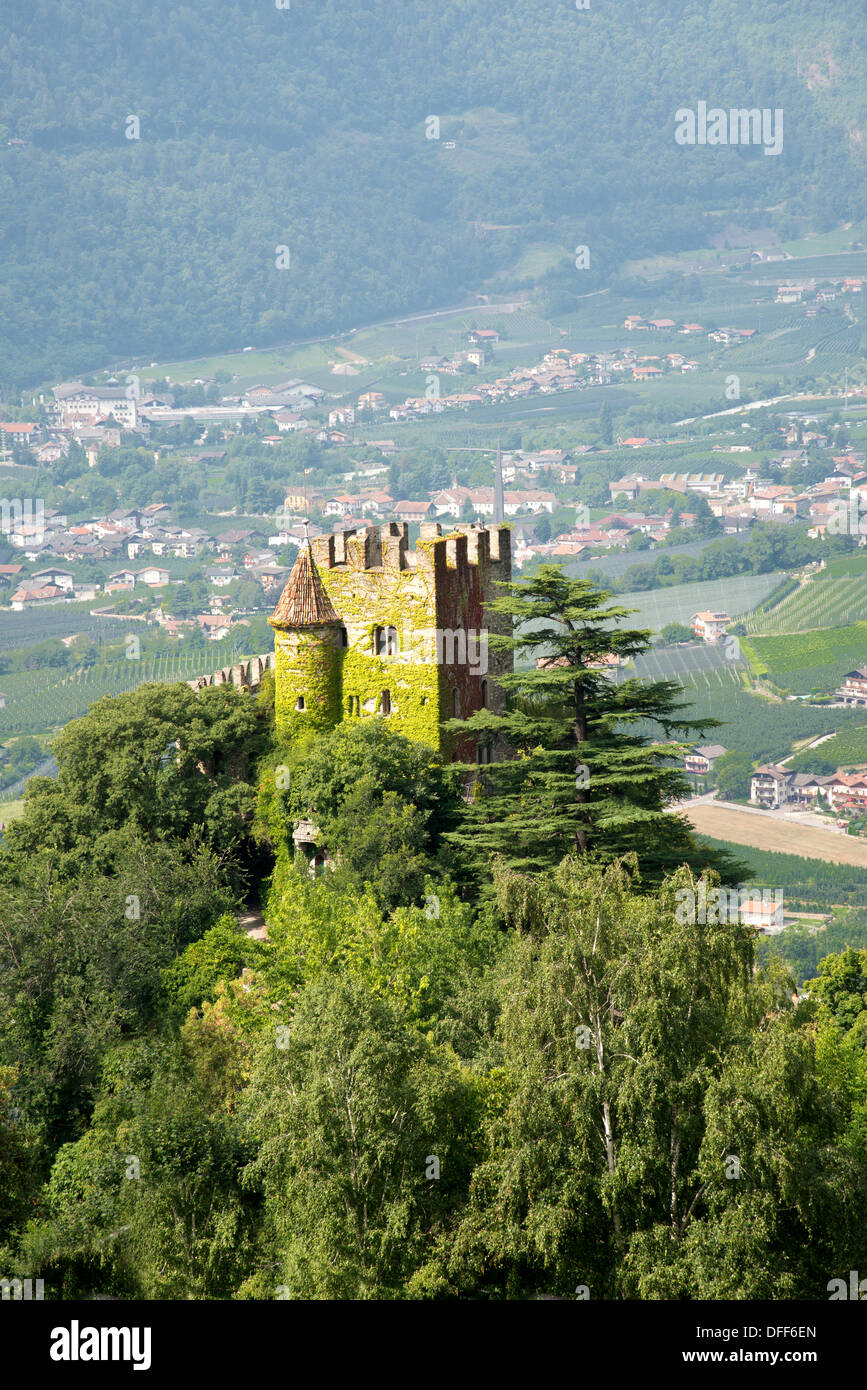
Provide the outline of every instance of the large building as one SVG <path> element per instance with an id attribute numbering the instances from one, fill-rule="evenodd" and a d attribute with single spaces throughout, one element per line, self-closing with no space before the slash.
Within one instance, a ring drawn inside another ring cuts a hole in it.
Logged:
<path id="1" fill-rule="evenodd" d="M 852 705 L 867 704 L 867 668 L 857 668 L 846 673 L 841 686 L 835 691 L 835 698 L 842 703 Z"/>
<path id="2" fill-rule="evenodd" d="M 712 772 L 716 761 L 725 754 L 727 750 L 723 745 L 710 744 L 696 746 L 685 757 L 685 770 L 689 773 L 700 775 L 706 775 Z"/>
<path id="3" fill-rule="evenodd" d="M 502 592 L 497 585 L 511 579 L 510 530 L 505 526 L 458 525 L 444 537 L 439 522 L 422 523 L 416 551 L 409 550 L 407 524 L 396 523 L 341 532 L 304 542 L 270 622 L 275 631 L 276 716 L 279 734 L 291 738 L 310 730 L 323 731 L 346 719 L 387 718 L 394 730 L 463 760 L 489 761 L 500 752 L 490 740 L 454 739 L 442 727 L 451 718 L 466 718 L 482 708 L 501 712 L 504 697 L 492 678 L 511 668 L 511 655 L 489 649 L 488 634 L 507 632 L 509 619 L 489 611 L 490 600 Z"/>
<path id="4" fill-rule="evenodd" d="M 726 611 L 701 611 L 692 616 L 691 625 L 697 637 L 709 644 L 717 642 L 726 636 L 727 626 L 730 620 Z"/>

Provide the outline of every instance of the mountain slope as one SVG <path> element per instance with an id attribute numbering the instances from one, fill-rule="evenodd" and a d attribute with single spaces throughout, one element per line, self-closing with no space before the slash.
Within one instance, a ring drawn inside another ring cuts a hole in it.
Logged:
<path id="1" fill-rule="evenodd" d="M 863 215 L 864 50 L 842 0 L 817 8 L 801 0 L 772 0 L 751 12 L 734 0 L 708 4 L 687 0 L 608 0 L 582 12 L 565 0 L 520 0 L 485 8 L 473 0 L 364 0 L 364 8 L 323 0 L 295 0 L 283 11 L 267 0 L 223 0 L 213 6 L 146 0 L 6 0 L 7 31 L 0 41 L 0 382 L 8 384 L 90 367 L 122 354 L 183 354 L 309 334 L 455 299 L 540 239 L 592 246 L 581 289 L 603 280 L 624 257 L 701 242 L 709 209 L 727 217 L 779 206 L 792 225 L 820 225 Z M 722 106 L 784 108 L 786 141 L 778 158 L 753 148 L 685 148 L 674 141 L 674 112 L 703 100 Z M 440 140 L 425 138 L 432 114 L 440 118 Z M 478 235 L 479 222 L 512 228 Z"/>

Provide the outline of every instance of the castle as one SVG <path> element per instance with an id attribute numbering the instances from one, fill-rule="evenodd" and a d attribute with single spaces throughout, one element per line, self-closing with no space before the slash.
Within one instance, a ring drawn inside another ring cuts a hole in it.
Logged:
<path id="1" fill-rule="evenodd" d="M 490 600 L 505 594 L 511 575 L 510 530 L 504 526 L 458 525 L 444 537 L 440 523 L 423 523 L 415 551 L 409 549 L 406 523 L 389 523 L 360 531 L 348 530 L 304 542 L 270 621 L 275 631 L 275 701 L 278 733 L 291 739 L 309 730 L 323 731 L 346 719 L 384 716 L 397 732 L 438 749 L 450 758 L 488 762 L 498 752 L 492 739 L 446 736 L 441 726 L 451 718 L 466 718 L 483 708 L 502 713 L 505 697 L 492 678 L 512 669 L 512 654 L 488 649 L 488 634 L 510 633 L 510 618 L 489 611 Z"/>

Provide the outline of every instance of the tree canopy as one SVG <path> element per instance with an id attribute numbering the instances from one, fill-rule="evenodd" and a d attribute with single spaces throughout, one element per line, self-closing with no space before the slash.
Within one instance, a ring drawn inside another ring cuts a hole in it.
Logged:
<path id="1" fill-rule="evenodd" d="M 515 867 L 534 868 L 556 864 L 569 850 L 614 858 L 635 850 L 644 873 L 657 876 L 682 863 L 715 863 L 731 876 L 739 870 L 732 857 L 697 848 L 686 819 L 671 810 L 671 804 L 689 792 L 681 766 L 687 745 L 670 737 L 713 728 L 718 721 L 692 716 L 676 682 L 617 678 L 621 668 L 650 646 L 650 632 L 621 626 L 631 610 L 605 604 L 610 594 L 584 579 L 571 579 L 556 565 L 543 565 L 529 578 L 515 581 L 507 595 L 493 600 L 490 609 L 511 619 L 513 635 L 489 635 L 490 647 L 513 653 L 515 672 L 491 678 L 505 691 L 509 707 L 502 715 L 486 709 L 446 727 L 475 733 L 481 740 L 505 739 L 511 755 L 484 768 L 473 799 L 448 841 L 478 864 L 490 852 L 502 853 Z"/>

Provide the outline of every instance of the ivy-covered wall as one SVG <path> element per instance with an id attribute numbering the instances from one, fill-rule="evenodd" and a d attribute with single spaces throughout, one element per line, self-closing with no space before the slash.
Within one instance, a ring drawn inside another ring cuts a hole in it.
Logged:
<path id="1" fill-rule="evenodd" d="M 319 571 L 330 598 L 348 632 L 342 672 L 342 718 L 369 718 L 380 712 L 383 693 L 388 690 L 391 702 L 390 725 L 398 732 L 436 748 L 440 746 L 441 695 L 440 674 L 435 664 L 413 662 L 412 653 L 403 650 L 405 634 L 435 627 L 435 604 L 433 576 L 385 564 L 379 571 L 350 568 Z M 396 656 L 378 656 L 374 652 L 374 636 L 376 627 L 397 629 L 400 650 Z"/>
<path id="2" fill-rule="evenodd" d="M 496 596 L 494 578 L 509 577 L 508 532 L 502 531 L 500 558 L 490 556 L 487 533 L 472 542 L 469 556 L 467 535 L 422 535 L 414 552 L 407 552 L 405 528 L 385 526 L 380 533 L 319 538 L 313 542 L 313 554 L 321 582 L 346 631 L 346 646 L 342 647 L 339 627 L 275 633 L 278 730 L 291 738 L 295 730 L 323 729 L 343 719 L 378 717 L 385 691 L 390 699 L 389 725 L 405 736 L 461 758 L 474 756 L 474 740 L 445 740 L 440 725 L 454 716 L 455 691 L 461 718 L 482 707 L 482 681 L 488 673 L 463 661 L 436 660 L 436 633 L 461 630 L 476 635 L 493 626 L 485 614 L 485 598 Z M 397 654 L 387 656 L 375 654 L 375 629 L 395 628 L 398 640 Z M 305 699 L 305 711 L 295 709 L 299 695 Z"/>
<path id="3" fill-rule="evenodd" d="M 336 629 L 324 627 L 290 632 L 275 630 L 275 713 L 278 735 L 291 739 L 297 731 L 323 731 L 337 723 L 341 716 L 340 693 L 340 666 L 343 653 L 338 649 Z M 304 699 L 304 710 L 296 709 L 299 698 Z"/>

